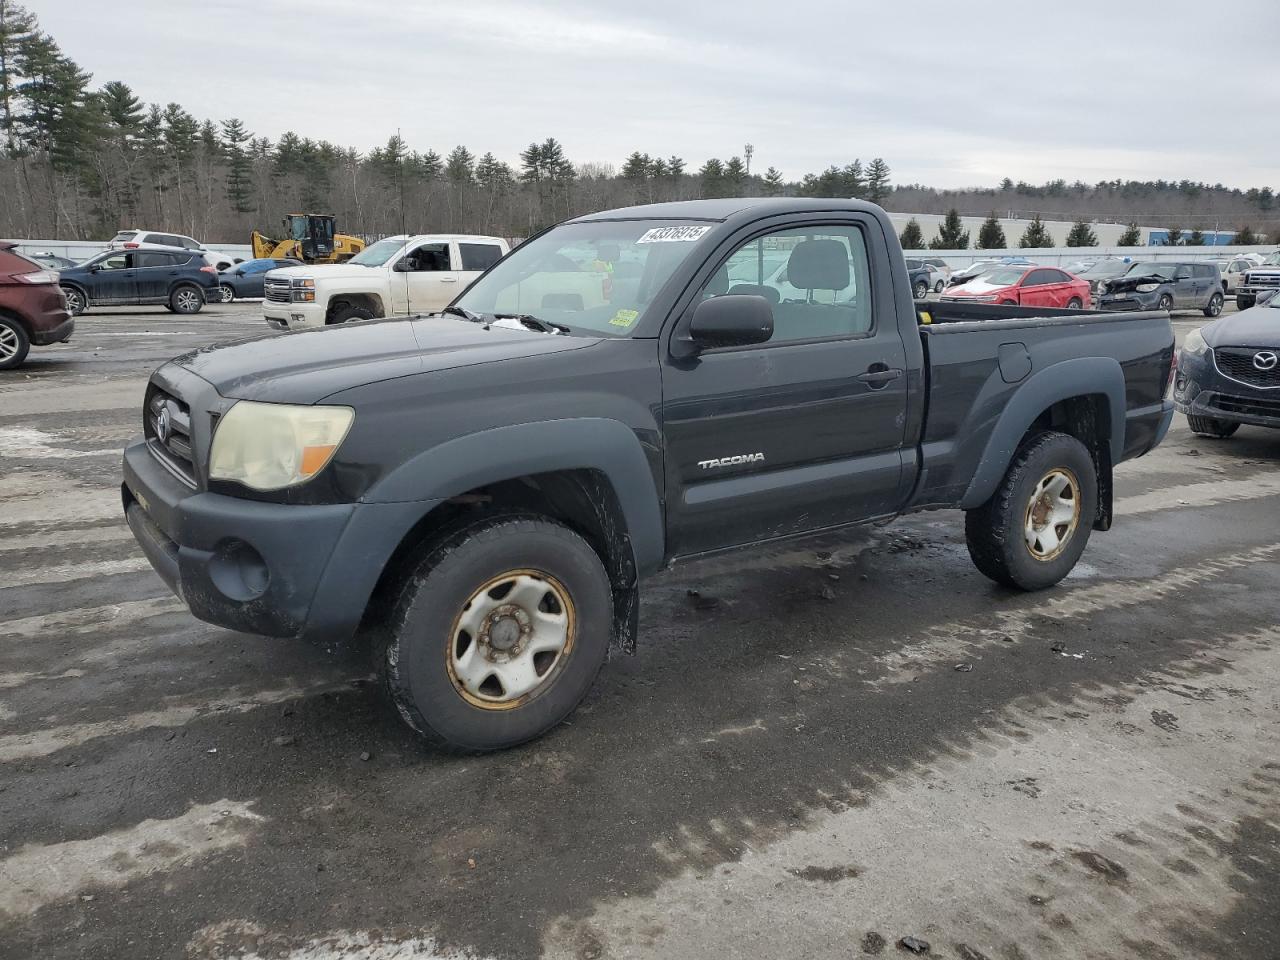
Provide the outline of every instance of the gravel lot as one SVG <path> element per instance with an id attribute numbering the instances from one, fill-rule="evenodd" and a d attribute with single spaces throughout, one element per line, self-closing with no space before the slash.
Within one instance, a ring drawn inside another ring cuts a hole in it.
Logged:
<path id="1" fill-rule="evenodd" d="M 1079 569 L 1061 587 L 1036 596 L 1004 592 L 968 563 L 959 514 L 927 514 L 851 536 L 680 567 L 648 585 L 637 656 L 613 660 L 573 721 L 528 747 L 484 757 L 443 756 L 419 745 L 381 704 L 363 659 L 230 632 L 194 621 L 149 568 L 120 517 L 119 448 L 138 429 L 147 373 L 176 352 L 266 330 L 255 303 L 211 307 L 189 320 L 153 309 L 90 312 L 70 344 L 34 351 L 28 366 L 0 378 L 0 958 L 577 958 L 825 958 L 904 954 L 901 937 L 929 941 L 933 958 L 1280 957 L 1280 435 L 1247 427 L 1225 443 L 1192 437 L 1181 417 L 1156 453 L 1118 469 L 1116 529 L 1094 537 Z M 1178 317 L 1180 337 L 1203 320 Z"/>

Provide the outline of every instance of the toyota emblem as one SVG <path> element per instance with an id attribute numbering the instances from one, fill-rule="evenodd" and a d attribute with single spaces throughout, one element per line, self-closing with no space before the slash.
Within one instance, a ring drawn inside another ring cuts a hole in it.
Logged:
<path id="1" fill-rule="evenodd" d="M 155 420 L 155 432 L 158 440 L 162 443 L 167 443 L 171 430 L 171 418 L 168 406 L 162 407 Z"/>
<path id="2" fill-rule="evenodd" d="M 1280 361 L 1280 355 L 1273 351 L 1262 351 L 1255 354 L 1253 360 L 1253 364 L 1255 368 L 1261 371 L 1269 371 L 1275 369 Z"/>

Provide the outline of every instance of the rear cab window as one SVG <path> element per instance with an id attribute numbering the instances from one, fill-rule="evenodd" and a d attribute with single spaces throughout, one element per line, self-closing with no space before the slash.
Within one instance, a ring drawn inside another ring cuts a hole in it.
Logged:
<path id="1" fill-rule="evenodd" d="M 502 248 L 495 244 L 462 242 L 458 243 L 461 260 L 461 271 L 482 271 L 487 269 L 502 258 Z"/>

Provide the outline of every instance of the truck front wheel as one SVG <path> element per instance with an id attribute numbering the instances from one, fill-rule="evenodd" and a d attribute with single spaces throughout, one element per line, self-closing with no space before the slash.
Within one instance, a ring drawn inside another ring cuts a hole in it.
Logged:
<path id="1" fill-rule="evenodd" d="M 1058 583 L 1072 570 L 1087 545 L 1097 507 L 1097 481 L 1094 463 L 1088 449 L 1076 438 L 1056 431 L 1044 431 L 1023 442 L 996 491 L 984 505 L 966 513 L 966 537 L 970 556 L 980 572 L 998 583 L 1026 590 L 1039 590 Z"/>
<path id="2" fill-rule="evenodd" d="M 559 524 L 536 515 L 494 518 L 460 530 L 436 544 L 406 578 L 388 628 L 381 666 L 388 693 L 403 720 L 427 739 L 456 749 L 484 751 L 508 748 L 541 735 L 563 721 L 585 697 L 605 659 L 612 627 L 611 584 L 598 555 L 581 536 Z"/>

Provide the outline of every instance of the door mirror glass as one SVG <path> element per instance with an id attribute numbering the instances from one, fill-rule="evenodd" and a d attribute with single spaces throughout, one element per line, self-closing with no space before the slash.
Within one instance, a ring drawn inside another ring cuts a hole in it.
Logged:
<path id="1" fill-rule="evenodd" d="M 410 258 L 411 257 L 404 257 L 395 263 L 392 268 L 394 272 L 414 272 L 414 264 Z"/>
<path id="2" fill-rule="evenodd" d="M 741 294 L 714 297 L 703 301 L 695 309 L 690 326 L 690 335 L 694 342 L 705 348 L 748 345 L 766 342 L 773 336 L 774 321 L 772 307 L 768 299 L 760 295 Z"/>

